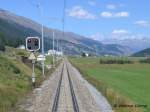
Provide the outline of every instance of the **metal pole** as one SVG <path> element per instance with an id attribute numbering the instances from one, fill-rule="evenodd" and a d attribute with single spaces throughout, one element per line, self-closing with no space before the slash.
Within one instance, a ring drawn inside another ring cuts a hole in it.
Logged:
<path id="1" fill-rule="evenodd" d="M 55 46 L 54 43 L 55 45 L 54 39 L 55 33 L 53 29 L 53 67 L 55 67 L 55 56 L 54 49 L 55 51 L 54 46 Z"/>
<path id="2" fill-rule="evenodd" d="M 32 82 L 34 88 L 35 86 L 35 60 L 32 60 Z"/>
<path id="3" fill-rule="evenodd" d="M 58 38 L 57 40 L 57 49 L 56 58 L 58 62 Z"/>
<path id="4" fill-rule="evenodd" d="M 41 33 L 42 47 L 42 53 L 44 59 L 44 38 L 43 34 L 44 36 L 43 31 L 43 23 L 42 21 L 41 28 Z M 45 67 L 44 61 L 43 59 L 42 64 L 42 73 L 44 78 L 45 76 L 45 70 L 44 65 Z M 40 4 L 39 2 L 38 6 L 40 13 L 41 19 L 43 14 L 42 9 Z"/>
<path id="5" fill-rule="evenodd" d="M 95 44 L 95 56 L 97 56 L 97 46 Z"/>
<path id="6" fill-rule="evenodd" d="M 59 50 L 58 39 L 57 40 L 57 53 Z"/>
<path id="7" fill-rule="evenodd" d="M 44 42 L 43 29 L 43 23 L 42 26 L 42 53 L 44 59 Z M 44 65 L 45 67 L 44 61 L 43 59 L 42 64 L 42 73 L 44 78 L 45 76 L 45 68 Z"/>
<path id="8" fill-rule="evenodd" d="M 66 0 L 64 0 L 63 8 L 63 12 L 62 23 L 63 37 L 64 39 L 65 36 L 65 17 L 66 11 L 65 13 L 66 7 Z M 63 52 L 63 47 L 61 42 L 61 52 Z"/>

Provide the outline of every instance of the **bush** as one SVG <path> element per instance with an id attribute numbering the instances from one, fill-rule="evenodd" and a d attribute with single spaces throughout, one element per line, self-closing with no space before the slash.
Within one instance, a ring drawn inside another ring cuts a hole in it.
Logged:
<path id="1" fill-rule="evenodd" d="M 0 38 L 0 51 L 5 51 L 5 43 L 3 38 L 1 36 Z"/>
<path id="2" fill-rule="evenodd" d="M 108 59 L 104 58 L 101 58 L 100 60 L 100 64 L 132 64 L 133 62 L 133 61 L 126 59 L 112 58 L 106 58 Z"/>
<path id="3" fill-rule="evenodd" d="M 5 39 L 4 35 L 0 32 L 0 51 L 5 51 Z"/>
<path id="4" fill-rule="evenodd" d="M 5 45 L 0 43 L 0 51 L 5 51 Z"/>
<path id="5" fill-rule="evenodd" d="M 150 58 L 148 58 L 146 59 L 141 60 L 138 62 L 143 63 L 149 63 L 150 65 Z"/>

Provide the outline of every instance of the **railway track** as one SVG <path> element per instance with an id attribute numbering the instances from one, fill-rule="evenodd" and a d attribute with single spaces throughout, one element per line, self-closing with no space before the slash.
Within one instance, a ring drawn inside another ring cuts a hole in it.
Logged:
<path id="1" fill-rule="evenodd" d="M 59 100 L 60 92 L 61 85 L 63 73 L 64 67 L 64 63 L 62 69 L 61 74 L 58 85 L 55 96 L 54 103 L 53 102 L 52 112 L 57 112 Z"/>
<path id="2" fill-rule="evenodd" d="M 25 104 L 23 104 L 21 105 L 23 110 L 30 112 L 112 112 L 111 106 L 107 103 L 103 96 L 99 96 L 99 92 L 95 92 L 97 91 L 87 82 L 81 77 L 81 75 L 66 59 L 56 70 L 46 81 L 44 81 L 42 85 L 38 88 L 33 91 L 33 95 L 26 100 Z"/>
<path id="3" fill-rule="evenodd" d="M 74 90 L 72 81 L 70 75 L 68 67 L 66 63 L 64 63 L 62 69 L 59 81 L 58 86 L 56 90 L 55 96 L 52 109 L 52 112 L 58 112 L 58 110 L 60 103 L 59 105 L 60 101 L 59 103 L 60 97 L 60 95 L 62 91 L 61 90 L 61 86 L 63 78 L 64 73 L 65 69 L 64 71 L 65 68 L 67 72 L 66 71 L 67 75 L 68 79 L 67 77 L 68 80 L 70 93 L 71 95 L 71 97 L 73 108 L 72 110 L 75 112 L 79 112 L 79 108 L 76 96 Z M 69 97 L 70 97 L 70 96 L 66 96 Z"/>
<path id="4" fill-rule="evenodd" d="M 67 70 L 68 76 L 70 87 L 71 94 L 73 103 L 74 112 L 79 112 L 79 108 L 78 104 L 75 93 L 73 87 L 73 86 L 70 75 L 69 70 L 67 65 L 66 64 L 67 68 L 66 66 Z"/>

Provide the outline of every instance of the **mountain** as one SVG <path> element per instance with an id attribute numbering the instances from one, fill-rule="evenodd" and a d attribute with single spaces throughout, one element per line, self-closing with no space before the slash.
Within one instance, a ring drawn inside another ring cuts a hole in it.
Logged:
<path id="1" fill-rule="evenodd" d="M 101 42 L 105 44 L 118 44 L 128 47 L 133 53 L 136 52 L 137 52 L 150 47 L 150 38 L 144 37 L 139 37 L 141 38 L 137 37 L 136 38 L 132 38 L 120 39 L 113 39 L 115 38 L 110 39 L 112 38 L 103 40 Z"/>
<path id="2" fill-rule="evenodd" d="M 127 47 L 115 44 L 102 44 L 101 42 L 93 40 L 89 38 L 70 32 L 65 32 L 63 38 L 63 34 L 62 31 L 45 27 L 44 28 L 44 35 L 45 51 L 46 51 L 51 48 L 52 48 L 52 33 L 54 30 L 55 34 L 55 39 L 59 39 L 59 42 L 61 45 L 65 54 L 76 55 L 80 54 L 83 52 L 85 52 L 93 54 L 97 53 L 99 55 L 111 54 L 112 55 L 126 55 L 130 53 L 130 49 Z M 3 37 L 5 44 L 6 45 L 17 47 L 20 43 L 21 44 L 25 43 L 25 38 L 28 36 L 41 36 L 41 25 L 38 23 L 34 21 L 24 17 L 16 15 L 8 11 L 1 9 L 0 10 L 0 33 L 1 37 Z"/>
<path id="3" fill-rule="evenodd" d="M 146 48 L 148 49 L 145 49 L 136 53 L 135 53 L 131 56 L 136 57 L 141 57 L 150 56 L 150 48 Z"/>

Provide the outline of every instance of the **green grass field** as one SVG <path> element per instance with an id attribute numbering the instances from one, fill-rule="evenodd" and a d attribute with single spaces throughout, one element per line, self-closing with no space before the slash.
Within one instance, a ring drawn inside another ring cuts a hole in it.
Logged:
<path id="1" fill-rule="evenodd" d="M 101 64 L 99 63 L 100 59 L 98 58 L 70 58 L 70 60 L 84 75 L 84 77 L 97 87 L 100 91 L 102 90 L 102 86 L 101 85 L 107 86 L 109 88 L 114 89 L 112 90 L 116 92 L 113 94 L 118 94 L 125 99 L 130 99 L 126 101 L 126 104 L 130 103 L 130 101 L 134 102 L 136 104 L 142 105 L 146 105 L 149 107 L 144 107 L 145 112 L 150 112 L 150 64 L 143 64 L 136 62 L 133 64 Z M 113 102 L 111 98 L 109 97 L 108 96 L 108 101 L 109 99 L 112 105 L 113 103 L 111 102 Z M 124 109 L 119 112 L 124 112 L 122 111 L 128 112 L 129 110 Z M 96 84 L 97 81 L 102 83 L 98 83 Z M 94 81 L 91 81 L 91 79 L 93 80 L 94 78 Z"/>

